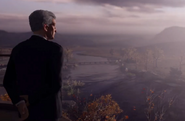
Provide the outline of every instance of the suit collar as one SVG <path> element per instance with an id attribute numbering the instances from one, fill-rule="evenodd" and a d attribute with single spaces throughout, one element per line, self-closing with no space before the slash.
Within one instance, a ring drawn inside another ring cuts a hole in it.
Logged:
<path id="1" fill-rule="evenodd" d="M 47 39 L 46 38 L 42 36 L 37 34 L 33 34 L 34 36 L 38 36 L 44 38 L 46 41 Z"/>
<path id="2" fill-rule="evenodd" d="M 44 38 L 44 37 L 36 35 L 32 35 L 29 40 L 40 40 L 49 41 Z"/>

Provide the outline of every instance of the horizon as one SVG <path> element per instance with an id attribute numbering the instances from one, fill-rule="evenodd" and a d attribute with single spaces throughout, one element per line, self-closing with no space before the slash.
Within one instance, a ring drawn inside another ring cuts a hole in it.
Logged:
<path id="1" fill-rule="evenodd" d="M 174 28 L 179 28 L 177 29 L 182 28 L 184 28 L 185 30 L 185 27 L 179 26 L 169 26 L 171 27 L 164 28 L 160 31 L 156 33 L 69 33 L 61 32 L 57 32 L 56 35 L 58 34 L 63 35 L 73 35 L 77 36 L 75 35 L 80 36 L 117 36 L 121 37 L 128 36 L 134 36 L 132 35 L 137 36 L 141 36 L 149 38 L 153 37 L 159 34 L 164 31 L 164 30 Z M 30 30 L 26 31 L 9 31 L 1 29 L 0 28 L 0 32 L 3 31 L 9 33 L 18 33 L 16 34 L 21 33 L 33 33 L 31 30 L 29 31 Z"/>
<path id="2" fill-rule="evenodd" d="M 14 4 L 15 0 L 7 0 L 5 1 L 0 1 L 0 11 L 2 11 L 0 14 L 0 25 L 2 30 L 13 32 L 29 32 L 30 30 L 28 19 L 28 17 L 34 10 L 38 9 L 42 9 L 52 11 L 56 15 L 57 29 L 58 33 L 77 34 L 153 34 L 153 35 L 158 33 L 166 28 L 173 26 L 177 26 L 184 27 L 185 14 L 183 12 L 185 9 L 185 1 L 179 1 L 181 0 L 173 1 L 158 1 L 153 2 L 145 0 L 129 0 L 131 1 L 123 0 L 113 0 L 115 1 L 107 0 L 106 2 L 103 0 L 16 0 L 16 5 Z"/>

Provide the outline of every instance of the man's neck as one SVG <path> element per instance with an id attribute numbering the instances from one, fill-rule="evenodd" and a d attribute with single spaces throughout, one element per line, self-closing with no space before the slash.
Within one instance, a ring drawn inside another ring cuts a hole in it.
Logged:
<path id="1" fill-rule="evenodd" d="M 39 32 L 33 32 L 33 35 L 36 35 L 42 37 L 47 40 L 47 36 L 43 33 L 38 31 Z"/>
<path id="2" fill-rule="evenodd" d="M 46 40 L 48 39 L 43 36 L 38 34 L 32 34 L 43 38 Z"/>

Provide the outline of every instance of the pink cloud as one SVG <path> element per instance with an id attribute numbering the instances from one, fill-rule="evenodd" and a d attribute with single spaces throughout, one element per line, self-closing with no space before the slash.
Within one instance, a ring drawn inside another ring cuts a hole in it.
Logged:
<path id="1" fill-rule="evenodd" d="M 75 1 L 73 0 L 23 0 L 26 1 L 41 2 L 46 2 L 59 3 L 69 3 Z"/>

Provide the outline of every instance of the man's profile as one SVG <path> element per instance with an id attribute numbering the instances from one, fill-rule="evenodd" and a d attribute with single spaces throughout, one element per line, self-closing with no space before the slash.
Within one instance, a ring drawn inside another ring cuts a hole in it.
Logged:
<path id="1" fill-rule="evenodd" d="M 48 40 L 53 40 L 56 32 L 56 16 L 52 12 L 44 10 L 36 10 L 30 14 L 29 18 L 29 22 L 33 35 L 28 39 L 16 45 L 12 50 L 10 58 L 7 67 L 3 82 L 3 84 L 8 94 L 11 99 L 13 104 L 17 107 L 21 120 L 26 121 L 57 121 L 61 117 L 62 113 L 61 95 L 62 79 L 61 74 L 63 63 L 63 50 L 62 46 L 54 42 Z"/>

